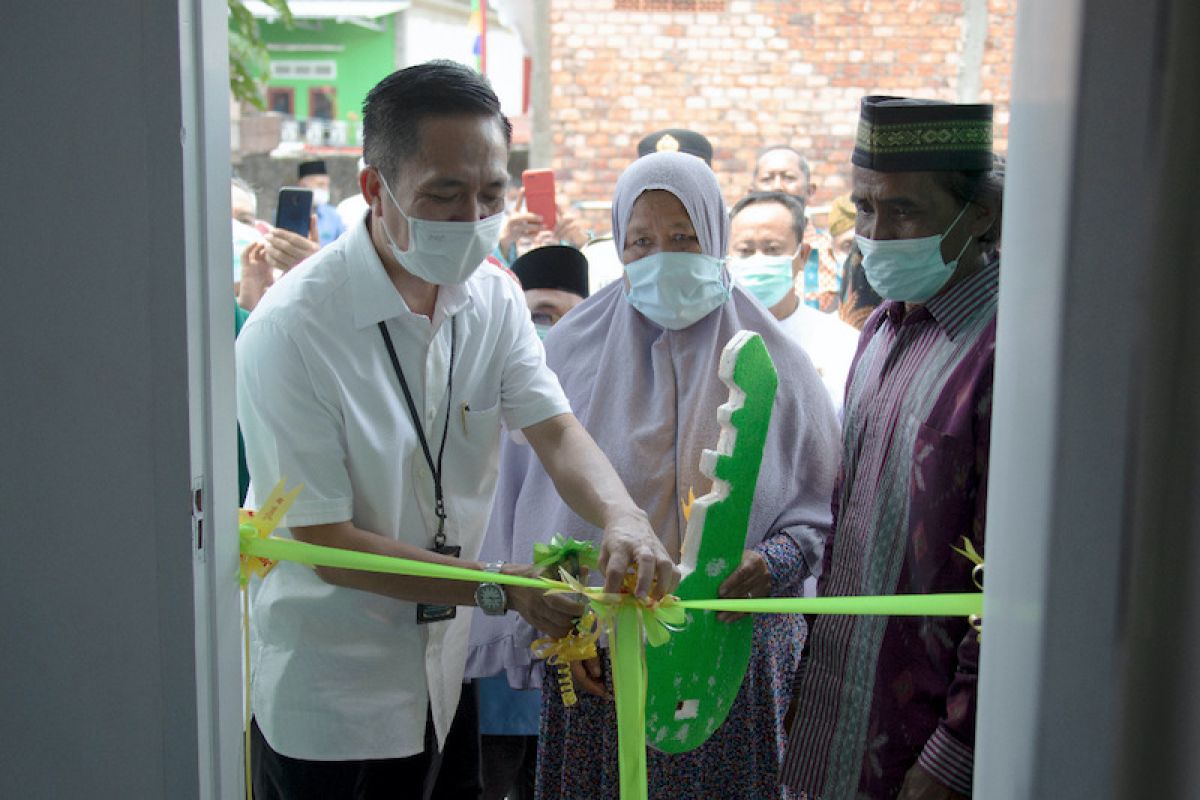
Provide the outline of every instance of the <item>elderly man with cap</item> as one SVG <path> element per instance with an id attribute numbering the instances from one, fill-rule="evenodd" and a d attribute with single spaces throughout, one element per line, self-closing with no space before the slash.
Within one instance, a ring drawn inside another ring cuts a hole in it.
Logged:
<path id="1" fill-rule="evenodd" d="M 317 226 L 321 247 L 327 246 L 338 238 L 347 229 L 335 207 L 330 204 L 330 179 L 325 162 L 321 159 L 299 163 L 297 185 L 313 190 L 313 208 L 317 218 Z"/>
<path id="2" fill-rule="evenodd" d="M 993 242 L 1003 186 L 993 169 L 991 107 L 873 96 L 864 99 L 852 163 L 857 240 L 867 278 L 885 301 L 867 321 L 849 380 L 844 414 L 842 467 L 833 496 L 835 525 L 825 548 L 821 595 L 883 595 L 973 591 L 972 563 L 952 550 L 968 537 L 982 552 L 984 541 L 998 278 Z M 966 619 L 827 615 L 815 620 L 797 689 L 783 780 L 813 800 L 850 798 L 955 799 L 971 795 L 979 638 Z"/>

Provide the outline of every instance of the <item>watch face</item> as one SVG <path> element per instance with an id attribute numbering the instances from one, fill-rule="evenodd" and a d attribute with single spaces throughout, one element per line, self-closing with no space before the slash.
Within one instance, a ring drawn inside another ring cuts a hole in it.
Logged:
<path id="1" fill-rule="evenodd" d="M 506 610 L 506 596 L 503 588 L 497 584 L 491 583 L 479 584 L 475 594 L 477 605 L 487 614 L 503 614 Z"/>

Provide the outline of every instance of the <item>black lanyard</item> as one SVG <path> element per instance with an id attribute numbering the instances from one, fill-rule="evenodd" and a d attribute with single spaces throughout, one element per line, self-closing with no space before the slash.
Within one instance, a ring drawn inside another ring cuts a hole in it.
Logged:
<path id="1" fill-rule="evenodd" d="M 447 384 L 446 412 L 442 436 L 435 466 L 419 413 L 414 402 L 387 328 L 384 322 L 380 321 L 378 325 L 405 399 L 426 461 L 433 477 L 435 494 L 435 513 L 438 518 L 438 529 L 435 538 L 435 547 L 442 548 L 445 544 L 445 536 L 444 529 L 446 516 L 442 484 L 442 463 L 449 425 L 453 376 L 456 346 L 456 334 L 455 317 L 450 317 L 451 343 Z"/>

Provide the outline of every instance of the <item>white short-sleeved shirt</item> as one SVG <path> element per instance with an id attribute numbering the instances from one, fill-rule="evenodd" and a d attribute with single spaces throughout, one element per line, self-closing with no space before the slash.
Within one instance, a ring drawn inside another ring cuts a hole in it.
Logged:
<path id="1" fill-rule="evenodd" d="M 793 313 L 778 322 L 806 352 L 817 371 L 830 396 L 839 421 L 842 415 L 845 385 L 850 367 L 858 345 L 859 331 L 833 314 L 824 313 L 801 302 Z"/>
<path id="2" fill-rule="evenodd" d="M 447 514 L 447 544 L 461 545 L 463 558 L 476 558 L 486 528 L 497 475 L 501 422 L 514 431 L 571 410 L 556 379 L 548 367 L 517 281 L 487 262 L 463 285 L 441 288 L 432 320 L 411 312 L 389 280 L 362 219 L 347 234 L 291 271 L 268 292 L 245 325 L 237 341 L 238 407 L 252 482 L 250 504 L 264 497 L 280 478 L 305 485 L 283 524 L 308 525 L 351 521 L 357 527 L 424 548 L 432 547 L 436 526 L 433 482 L 377 324 L 385 320 L 435 458 L 442 435 L 453 316 L 457 337 L 443 482 Z M 417 626 L 415 604 L 328 584 L 306 566 L 282 562 L 255 589 L 252 620 L 252 701 L 255 716 L 270 746 L 284 755 L 307 760 L 352 760 L 405 757 L 423 752 L 427 707 L 431 708 L 439 741 L 444 741 L 460 695 L 471 615 L 460 613 L 456 620 Z"/>

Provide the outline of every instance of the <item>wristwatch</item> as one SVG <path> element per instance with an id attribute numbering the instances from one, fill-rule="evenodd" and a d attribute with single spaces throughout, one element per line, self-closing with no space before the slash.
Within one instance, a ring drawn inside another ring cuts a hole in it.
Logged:
<path id="1" fill-rule="evenodd" d="M 503 615 L 508 611 L 507 595 L 504 587 L 499 584 L 491 582 L 483 582 L 478 585 L 475 591 L 475 602 L 484 614 L 491 616 Z M 502 561 L 484 563 L 482 567 L 484 571 L 499 574 L 503 566 Z"/>

